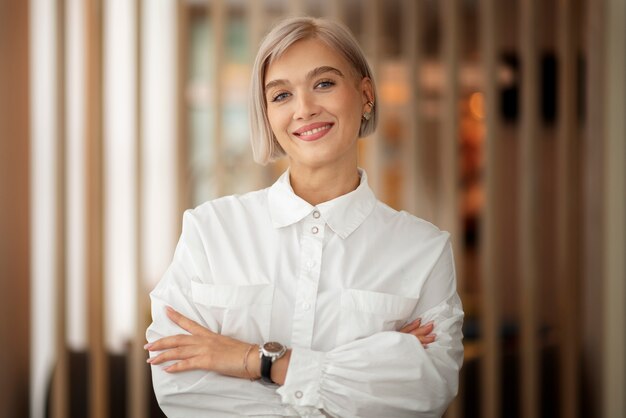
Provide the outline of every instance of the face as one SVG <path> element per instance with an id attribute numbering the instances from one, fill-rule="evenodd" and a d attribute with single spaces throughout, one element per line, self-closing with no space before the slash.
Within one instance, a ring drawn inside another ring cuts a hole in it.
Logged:
<path id="1" fill-rule="evenodd" d="M 348 62 L 325 43 L 316 39 L 308 39 L 299 41 L 290 46 L 281 57 L 271 64 L 267 70 L 265 81 L 265 98 L 267 105 L 267 112 L 272 131 L 289 158 L 292 169 L 307 167 L 311 169 L 342 166 L 356 166 L 357 146 L 358 134 L 363 112 L 369 109 L 366 103 L 373 98 L 371 83 L 368 78 L 357 79 L 352 68 Z"/>

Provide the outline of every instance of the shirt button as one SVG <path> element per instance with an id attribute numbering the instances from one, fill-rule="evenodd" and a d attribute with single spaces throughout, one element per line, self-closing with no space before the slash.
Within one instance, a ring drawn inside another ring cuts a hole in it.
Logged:
<path id="1" fill-rule="evenodd" d="M 313 226 L 311 229 L 311 231 L 313 234 L 317 234 L 319 232 L 319 228 L 317 226 Z"/>
<path id="2" fill-rule="evenodd" d="M 295 393 L 295 397 L 299 399 L 302 398 L 303 394 L 301 391 L 296 391 Z"/>
<path id="3" fill-rule="evenodd" d="M 314 266 L 314 262 L 312 261 L 307 261 L 306 264 L 307 269 L 312 269 Z"/>
<path id="4" fill-rule="evenodd" d="M 313 213 L 313 217 L 316 219 L 318 219 L 320 216 L 320 212 L 318 211 L 314 211 Z"/>
<path id="5" fill-rule="evenodd" d="M 302 304 L 302 308 L 305 310 L 309 310 L 310 306 L 310 304 L 306 302 Z"/>

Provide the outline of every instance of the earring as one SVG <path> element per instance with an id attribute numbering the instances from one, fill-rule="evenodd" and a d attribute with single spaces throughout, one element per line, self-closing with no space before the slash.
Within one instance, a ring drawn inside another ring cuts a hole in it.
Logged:
<path id="1" fill-rule="evenodd" d="M 371 118 L 372 112 L 374 108 L 374 103 L 371 101 L 369 101 L 365 104 L 369 105 L 370 109 L 370 111 L 368 112 L 364 112 L 362 116 L 362 119 L 366 121 L 369 121 Z"/>

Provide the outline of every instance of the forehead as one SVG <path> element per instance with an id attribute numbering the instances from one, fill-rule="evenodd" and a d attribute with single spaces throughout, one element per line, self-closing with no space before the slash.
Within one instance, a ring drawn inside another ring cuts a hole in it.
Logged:
<path id="1" fill-rule="evenodd" d="M 342 71 L 345 75 L 354 73 L 353 69 L 346 59 L 337 51 L 332 47 L 323 41 L 315 38 L 308 38 L 310 39 L 299 40 L 287 48 L 284 53 L 269 64 L 266 72 L 264 83 L 276 79 L 281 79 L 290 80 L 302 77 L 310 70 L 321 66 L 329 66 L 334 67 Z"/>

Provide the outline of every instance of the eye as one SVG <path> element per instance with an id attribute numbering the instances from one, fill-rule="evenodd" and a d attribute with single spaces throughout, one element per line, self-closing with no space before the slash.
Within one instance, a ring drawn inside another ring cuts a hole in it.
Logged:
<path id="1" fill-rule="evenodd" d="M 315 87 L 317 88 L 326 89 L 331 87 L 335 85 L 335 82 L 331 80 L 322 80 L 318 82 Z"/>
<path id="2" fill-rule="evenodd" d="M 281 93 L 274 94 L 272 97 L 272 102 L 280 102 L 284 100 L 289 97 L 290 93 L 284 92 L 279 92 Z"/>

